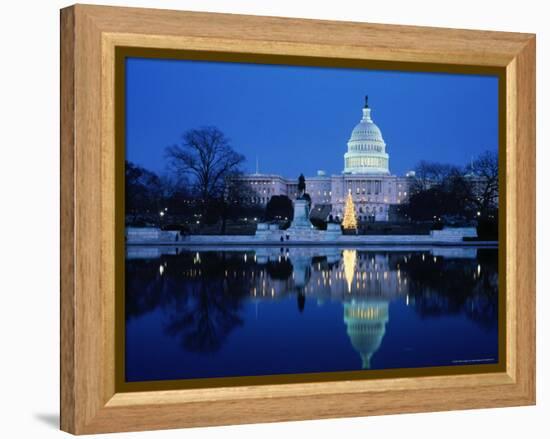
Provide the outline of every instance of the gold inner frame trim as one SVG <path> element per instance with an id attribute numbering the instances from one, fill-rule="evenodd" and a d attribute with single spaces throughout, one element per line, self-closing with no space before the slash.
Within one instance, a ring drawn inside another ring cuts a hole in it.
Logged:
<path id="1" fill-rule="evenodd" d="M 115 168 L 114 173 L 115 195 L 114 217 L 115 221 L 115 252 L 114 256 L 115 292 L 114 310 L 115 322 L 114 358 L 115 392 L 132 392 L 246 386 L 276 384 L 311 383 L 324 383 L 332 381 L 369 380 L 389 378 L 436 377 L 447 375 L 489 374 L 497 372 L 505 372 L 509 355 L 507 343 L 506 271 L 507 183 L 505 176 L 507 167 L 506 144 L 507 134 L 507 79 L 505 67 L 388 61 L 330 57 L 229 52 L 206 50 L 171 49 L 148 47 L 134 47 L 114 45 L 114 110 Z M 398 71 L 488 75 L 497 76 L 499 81 L 498 103 L 499 109 L 498 122 L 499 128 L 499 221 L 498 276 L 499 280 L 498 301 L 498 363 L 490 364 L 424 367 L 377 370 L 232 377 L 132 382 L 125 382 L 125 314 L 124 310 L 125 292 L 124 192 L 125 130 L 125 60 L 129 57 L 262 64 L 307 66 Z"/>

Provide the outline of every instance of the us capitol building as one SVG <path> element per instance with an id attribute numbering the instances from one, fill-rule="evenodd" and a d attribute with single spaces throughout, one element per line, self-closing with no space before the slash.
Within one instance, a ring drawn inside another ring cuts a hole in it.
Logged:
<path id="1" fill-rule="evenodd" d="M 324 171 L 318 171 L 316 176 L 306 177 L 307 191 L 312 201 L 311 209 L 325 212 L 337 220 L 342 220 L 347 195 L 351 192 L 358 221 L 388 221 L 390 206 L 406 202 L 409 192 L 410 180 L 414 173 L 409 173 L 404 177 L 392 175 L 389 169 L 389 157 L 381 131 L 372 119 L 367 97 L 365 97 L 365 105 L 362 111 L 362 118 L 352 131 L 347 146 L 347 151 L 344 155 L 344 168 L 341 174 L 328 176 Z M 285 195 L 294 200 L 298 194 L 297 178 L 288 178 L 273 174 L 256 173 L 239 177 L 248 183 L 257 195 L 251 199 L 252 203 L 265 206 L 273 195 Z"/>

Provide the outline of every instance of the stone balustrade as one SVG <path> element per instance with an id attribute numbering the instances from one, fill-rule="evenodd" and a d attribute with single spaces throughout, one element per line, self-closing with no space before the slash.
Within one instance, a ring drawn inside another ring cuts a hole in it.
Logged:
<path id="1" fill-rule="evenodd" d="M 126 228 L 126 243 L 132 245 L 249 245 L 253 246 L 264 245 L 273 245 L 281 242 L 281 236 L 285 245 L 415 245 L 452 245 L 456 244 L 469 245 L 463 238 L 475 238 L 477 233 L 475 228 L 445 228 L 441 230 L 435 230 L 425 235 L 342 235 L 338 224 L 328 224 L 327 231 L 320 231 L 312 228 L 300 233 L 290 230 L 279 230 L 278 226 L 274 224 L 259 223 L 256 235 L 193 235 L 181 236 L 175 231 L 164 231 L 154 228 Z M 471 245 L 479 245 L 478 241 L 472 241 Z"/>

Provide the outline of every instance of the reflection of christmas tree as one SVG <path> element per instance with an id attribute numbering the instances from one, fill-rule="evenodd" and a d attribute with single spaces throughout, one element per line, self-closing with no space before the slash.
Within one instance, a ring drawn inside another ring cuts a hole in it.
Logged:
<path id="1" fill-rule="evenodd" d="M 344 274 L 348 287 L 348 293 L 350 293 L 353 279 L 354 278 L 356 262 L 357 250 L 343 250 L 343 256 Z"/>
<path id="2" fill-rule="evenodd" d="M 351 190 L 350 190 L 347 197 L 345 206 L 344 215 L 342 223 L 343 228 L 347 230 L 357 229 L 357 221 L 355 212 L 355 208 L 351 193 Z"/>

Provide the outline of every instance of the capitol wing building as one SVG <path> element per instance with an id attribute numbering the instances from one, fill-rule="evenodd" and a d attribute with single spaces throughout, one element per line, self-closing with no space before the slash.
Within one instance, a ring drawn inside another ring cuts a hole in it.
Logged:
<path id="1" fill-rule="evenodd" d="M 402 177 L 391 174 L 389 168 L 389 156 L 381 131 L 371 118 L 371 109 L 366 102 L 362 112 L 362 118 L 352 131 L 347 146 L 347 151 L 344 155 L 344 168 L 342 174 L 327 176 L 324 171 L 318 171 L 316 176 L 306 177 L 306 190 L 312 200 L 312 211 L 317 208 L 329 213 L 335 220 L 342 220 L 347 194 L 351 193 L 354 201 L 357 219 L 361 222 L 389 221 L 390 206 L 406 202 L 412 173 Z M 273 195 L 285 195 L 294 200 L 298 194 L 298 186 L 297 177 L 290 178 L 272 174 L 257 173 L 240 177 L 246 181 L 257 195 L 251 200 L 253 204 L 266 205 Z"/>

